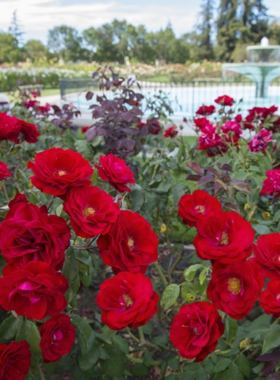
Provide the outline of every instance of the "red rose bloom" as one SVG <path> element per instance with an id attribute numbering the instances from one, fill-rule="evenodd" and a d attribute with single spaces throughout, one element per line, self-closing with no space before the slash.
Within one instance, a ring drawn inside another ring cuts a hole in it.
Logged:
<path id="1" fill-rule="evenodd" d="M 169 137 L 171 138 L 175 137 L 178 133 L 176 126 L 172 126 L 170 127 L 164 132 L 164 136 L 165 138 Z"/>
<path id="2" fill-rule="evenodd" d="M 101 318 L 102 322 L 106 324 L 111 330 L 120 330 L 126 327 L 135 328 L 146 324 L 158 310 L 157 304 L 159 301 L 159 296 L 153 289 L 152 281 L 141 273 L 135 274 L 127 272 L 122 272 L 113 277 L 106 280 L 104 282 L 100 287 L 100 291 L 95 299 L 98 306 L 102 311 Z"/>
<path id="3" fill-rule="evenodd" d="M 200 190 L 195 190 L 191 195 L 189 194 L 183 195 L 180 200 L 178 206 L 179 210 L 178 213 L 179 217 L 183 219 L 183 223 L 190 226 L 195 226 L 198 221 L 203 218 L 211 215 L 215 215 L 217 212 L 221 211 L 221 205 L 219 201 L 214 197 L 210 196 L 206 191 Z"/>
<path id="4" fill-rule="evenodd" d="M 36 154 L 34 162 L 29 161 L 27 166 L 34 172 L 34 176 L 31 177 L 32 184 L 41 191 L 48 194 L 61 197 L 65 196 L 68 190 L 73 187 L 89 186 L 91 182 L 89 179 L 93 174 L 93 170 L 88 161 L 83 158 L 81 154 L 68 149 L 67 151 L 60 148 L 52 148 Z"/>
<path id="5" fill-rule="evenodd" d="M 40 336 L 41 334 L 40 348 L 41 348 L 45 363 L 55 362 L 61 359 L 61 357 L 67 354 L 71 351 L 75 338 L 75 327 L 71 324 L 69 315 L 62 314 L 51 318 L 47 320 L 44 324 L 40 326 Z"/>
<path id="6" fill-rule="evenodd" d="M 18 143 L 19 134 L 20 130 L 20 125 L 17 118 L 16 117 L 12 117 L 6 114 L 7 113 L 0 112 L 0 141 L 4 140 L 8 140 L 14 142 L 14 143 Z"/>
<path id="7" fill-rule="evenodd" d="M 237 123 L 241 123 L 243 119 L 241 114 L 239 114 L 234 117 L 236 118 L 234 118 Z"/>
<path id="8" fill-rule="evenodd" d="M 140 215 L 131 211 L 126 210 L 121 212 L 116 222 L 112 227 L 108 234 L 99 237 L 97 241 L 98 248 L 99 248 L 102 261 L 107 265 L 111 266 L 114 272 L 117 273 L 121 271 L 140 272 L 145 273 L 148 265 L 157 260 L 158 256 L 157 250 L 158 242 L 156 234 L 151 228 L 150 224 Z"/>
<path id="9" fill-rule="evenodd" d="M 28 203 L 26 199 L 19 202 L 13 203 L 11 208 L 7 214 L 4 221 L 0 225 L 0 249 L 7 262 L 12 265 L 14 269 L 19 269 L 31 261 L 41 261 L 48 264 L 57 270 L 61 269 L 65 260 L 65 250 L 69 247 L 71 234 L 68 225 L 64 219 L 55 215 L 48 215 L 47 206 L 39 207 L 33 204 Z"/>
<path id="10" fill-rule="evenodd" d="M 242 132 L 240 124 L 235 121 L 227 121 L 221 128 L 221 129 L 224 134 L 225 141 L 231 143 L 233 142 L 235 144 L 237 143 L 239 139 L 242 134 Z"/>
<path id="11" fill-rule="evenodd" d="M 198 139 L 199 147 L 198 145 L 198 150 L 206 150 L 209 157 L 210 156 L 214 156 L 217 154 L 221 154 L 222 151 L 226 151 L 226 147 L 222 141 L 221 137 L 217 132 L 216 133 L 217 129 L 215 126 L 211 124 L 206 124 L 208 125 L 200 130 L 200 134 Z"/>
<path id="12" fill-rule="evenodd" d="M 264 310 L 266 314 L 271 314 L 276 318 L 280 317 L 280 282 L 279 280 L 276 280 L 268 282 L 266 290 L 263 291 L 260 295 L 260 305 Z"/>
<path id="13" fill-rule="evenodd" d="M 204 105 L 200 107 L 199 108 L 196 112 L 197 116 L 198 115 L 204 116 L 213 114 L 215 111 L 215 106 L 212 105 L 208 106 Z"/>
<path id="14" fill-rule="evenodd" d="M 251 116 L 258 119 L 265 120 L 268 115 L 273 115 L 278 109 L 278 107 L 274 106 L 272 106 L 268 108 L 264 107 L 255 107 L 251 109 L 248 111 L 250 116 Z"/>
<path id="15" fill-rule="evenodd" d="M 272 141 L 272 137 L 271 133 L 267 130 L 263 128 L 258 134 L 256 134 L 248 145 L 251 152 L 256 153 L 260 151 L 263 151 L 267 149 L 267 144 Z"/>
<path id="16" fill-rule="evenodd" d="M 31 353 L 29 349 L 29 345 L 25 340 L 20 342 L 12 342 L 9 344 L 0 343 L 0 380 L 24 380 L 26 375 L 28 374 L 31 361 Z"/>
<path id="17" fill-rule="evenodd" d="M 106 156 L 100 156 L 99 161 L 100 159 L 100 165 L 94 165 L 98 170 L 99 175 L 102 180 L 108 180 L 110 185 L 115 188 L 119 192 L 129 192 L 132 190 L 125 185 L 129 184 L 133 184 L 137 181 L 134 180 L 132 171 L 126 165 L 125 161 L 117 157 L 112 154 L 110 154 Z"/>
<path id="18" fill-rule="evenodd" d="M 245 221 L 242 216 L 235 212 L 223 212 L 221 211 L 215 215 L 199 220 L 196 226 L 198 233 L 194 240 L 194 245 L 198 255 L 201 259 L 208 260 L 217 260 L 223 263 L 231 263 L 243 260 L 251 255 L 252 245 L 255 233 L 251 226 L 250 222 Z"/>
<path id="19" fill-rule="evenodd" d="M 18 120 L 20 125 L 20 132 L 23 136 L 23 140 L 29 143 L 36 143 L 38 140 L 38 136 L 40 136 L 40 134 L 35 124 L 29 123 L 23 120 Z"/>
<path id="20" fill-rule="evenodd" d="M 89 126 L 85 126 L 81 128 L 81 133 L 85 134 L 86 132 L 90 127 Z"/>
<path id="21" fill-rule="evenodd" d="M 0 161 L 0 181 L 5 180 L 7 180 L 7 177 L 11 177 L 12 175 L 8 168 L 8 167 L 4 162 Z"/>
<path id="22" fill-rule="evenodd" d="M 19 193 L 17 193 L 14 198 L 15 199 L 13 199 L 8 203 L 8 207 L 10 208 L 14 205 L 18 203 L 22 203 L 21 202 L 25 203 L 29 203 L 25 196 L 25 194 Z"/>
<path id="23" fill-rule="evenodd" d="M 38 103 L 38 101 L 33 99 L 31 99 L 29 100 L 23 104 L 27 109 L 35 107 Z"/>
<path id="24" fill-rule="evenodd" d="M 222 95 L 224 96 L 221 96 L 216 99 L 215 98 L 215 103 L 216 103 L 223 106 L 232 106 L 234 102 L 234 99 L 227 95 Z"/>
<path id="25" fill-rule="evenodd" d="M 3 276 L 0 280 L 0 303 L 5 310 L 9 311 L 13 310 L 19 315 L 32 319 L 41 320 L 48 316 L 54 316 L 65 310 L 67 303 L 66 299 L 64 295 L 68 287 L 67 285 L 68 281 L 61 273 L 57 273 L 54 268 L 45 263 L 32 261 L 22 268 L 22 269 L 11 271 L 10 268 L 4 267 Z"/>
<path id="26" fill-rule="evenodd" d="M 260 193 L 261 195 L 266 194 L 273 195 L 271 196 L 279 197 L 280 195 L 280 169 L 273 169 L 275 170 L 270 170 L 266 172 L 266 175 L 268 178 L 264 180 L 263 186 L 261 191 Z"/>
<path id="27" fill-rule="evenodd" d="M 146 120 L 146 127 L 149 133 L 155 135 L 156 135 L 160 132 L 161 128 L 159 121 L 155 118 L 151 118 Z"/>
<path id="28" fill-rule="evenodd" d="M 273 279 L 277 280 L 280 279 L 280 233 L 276 232 L 277 233 L 273 233 L 265 235 L 261 235 L 258 239 L 256 244 L 253 244 L 253 252 L 255 256 L 255 260 L 259 265 L 259 269 L 264 276 L 269 279 Z"/>
<path id="29" fill-rule="evenodd" d="M 179 313 L 175 316 L 171 325 L 170 334 L 170 339 L 173 344 L 179 351 L 180 356 L 189 359 L 195 359 L 195 362 L 199 362 L 205 359 L 216 347 L 219 339 L 224 334 L 224 327 L 222 320 L 214 306 L 208 302 L 196 302 L 194 303 L 185 305 L 180 308 Z"/>
<path id="30" fill-rule="evenodd" d="M 47 103 L 46 102 L 45 106 L 37 106 L 37 111 L 40 113 L 45 114 L 49 112 L 51 108 L 51 105 Z"/>
<path id="31" fill-rule="evenodd" d="M 195 126 L 199 128 L 200 129 L 204 128 L 205 127 L 209 124 L 210 124 L 210 122 L 207 118 L 203 117 L 199 117 L 201 118 L 195 118 L 194 120 Z"/>
<path id="32" fill-rule="evenodd" d="M 259 273 L 259 268 L 254 262 L 246 261 L 244 262 L 239 262 L 228 265 L 222 264 L 215 262 L 213 266 L 212 276 L 207 289 L 207 296 L 213 303 L 216 308 L 223 311 L 233 319 L 242 319 L 250 312 L 254 304 L 257 300 L 260 292 L 264 284 L 264 279 Z"/>
<path id="33" fill-rule="evenodd" d="M 97 235 L 108 233 L 113 223 L 115 223 L 119 213 L 120 213 L 119 207 L 113 200 L 111 196 L 99 188 L 94 186 L 88 187 L 74 188 L 68 191 L 66 200 L 64 204 L 64 211 L 69 214 L 71 224 L 77 236 L 84 238 L 91 238 Z"/>

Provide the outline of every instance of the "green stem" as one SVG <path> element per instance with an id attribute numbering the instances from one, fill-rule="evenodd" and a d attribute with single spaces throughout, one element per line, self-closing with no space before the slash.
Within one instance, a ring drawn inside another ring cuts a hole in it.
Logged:
<path id="1" fill-rule="evenodd" d="M 139 327 L 138 330 L 140 341 L 145 341 L 145 339 L 142 327 Z"/>
<path id="2" fill-rule="evenodd" d="M 41 380 L 46 380 L 46 379 L 42 370 L 40 366 L 41 365 L 38 365 L 38 369 L 40 377 Z"/>
<path id="3" fill-rule="evenodd" d="M 4 193 L 5 196 L 8 203 L 9 203 L 9 199 L 6 188 L 5 183 L 6 182 L 2 181 L 2 185 Z"/>
<path id="4" fill-rule="evenodd" d="M 167 279 L 166 278 L 163 272 L 161 267 L 158 262 L 155 262 L 154 265 L 159 275 L 159 276 L 163 283 L 166 288 L 168 285 Z"/>

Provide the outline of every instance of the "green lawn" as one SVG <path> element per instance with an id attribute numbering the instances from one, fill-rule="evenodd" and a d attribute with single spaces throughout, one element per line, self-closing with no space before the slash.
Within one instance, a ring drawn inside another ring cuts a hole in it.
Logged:
<path id="1" fill-rule="evenodd" d="M 41 91 L 41 95 L 42 97 L 46 96 L 59 95 L 60 93 L 60 89 L 58 88 L 56 89 L 44 89 Z M 14 97 L 12 92 L 7 93 L 7 92 L 5 93 L 11 102 L 14 100 Z"/>

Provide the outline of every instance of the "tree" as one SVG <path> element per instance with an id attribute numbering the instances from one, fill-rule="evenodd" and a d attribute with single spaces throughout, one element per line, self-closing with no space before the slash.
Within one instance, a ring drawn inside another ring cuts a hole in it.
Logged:
<path id="1" fill-rule="evenodd" d="M 5 62 L 15 63 L 21 60 L 22 58 L 22 52 L 18 47 L 17 40 L 11 34 L 7 33 L 0 33 L 0 63 L 7 63 Z"/>
<path id="2" fill-rule="evenodd" d="M 269 21 L 269 17 L 267 14 L 267 7 L 263 4 L 264 0 L 241 0 L 240 9 L 241 7 L 241 18 L 240 16 L 241 24 L 241 29 L 240 27 L 241 34 L 240 39 L 240 43 L 249 43 L 256 44 L 260 42 L 261 38 L 265 36 L 268 32 Z"/>
<path id="3" fill-rule="evenodd" d="M 17 45 L 20 46 L 23 44 L 23 35 L 24 33 L 21 28 L 18 22 L 17 14 L 17 10 L 16 9 L 13 13 L 12 20 L 10 25 L 8 29 L 9 34 L 10 34 L 14 37 L 17 42 Z"/>
<path id="4" fill-rule="evenodd" d="M 39 58 L 43 58 L 47 56 L 48 51 L 47 49 L 41 41 L 37 40 L 30 40 L 26 42 L 24 46 L 24 50 L 28 58 L 32 60 L 33 62 L 39 59 Z"/>

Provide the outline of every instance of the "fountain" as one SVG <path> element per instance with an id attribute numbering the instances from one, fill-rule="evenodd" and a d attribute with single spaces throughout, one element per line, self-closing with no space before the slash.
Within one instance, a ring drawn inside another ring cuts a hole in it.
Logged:
<path id="1" fill-rule="evenodd" d="M 272 81 L 280 75 L 280 45 L 269 45 L 269 40 L 265 37 L 263 37 L 260 45 L 250 46 L 247 47 L 246 50 L 248 62 L 244 63 L 234 64 L 223 64 L 223 76 L 226 77 L 226 72 L 230 71 L 238 73 L 243 75 L 249 78 L 255 83 L 256 87 L 256 98 L 266 98 L 268 95 L 268 88 Z"/>

